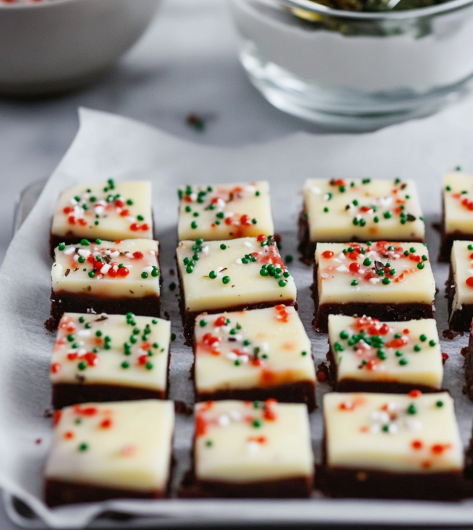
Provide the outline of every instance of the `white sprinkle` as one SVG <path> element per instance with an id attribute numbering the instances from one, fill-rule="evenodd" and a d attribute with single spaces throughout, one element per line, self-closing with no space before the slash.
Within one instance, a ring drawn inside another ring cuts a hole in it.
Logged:
<path id="1" fill-rule="evenodd" d="M 230 418 L 228 415 L 222 414 L 224 415 L 219 416 L 218 421 L 219 426 L 224 427 L 230 425 Z"/>
<path id="2" fill-rule="evenodd" d="M 249 359 L 250 358 L 246 355 L 240 355 L 239 358 L 239 360 L 245 364 L 248 363 Z"/>
<path id="3" fill-rule="evenodd" d="M 75 349 L 71 349 L 67 351 L 67 354 L 72 354 L 77 352 L 77 350 Z"/>
<path id="4" fill-rule="evenodd" d="M 321 278 L 325 279 L 329 278 L 329 275 L 326 273 L 322 273 L 321 276 Z"/>
<path id="5" fill-rule="evenodd" d="M 237 334 L 232 336 L 235 341 L 240 342 L 244 339 L 243 338 L 241 334 Z"/>
<path id="6" fill-rule="evenodd" d="M 110 253 L 111 258 L 112 257 L 118 257 L 120 254 L 120 252 L 116 250 Z"/>
<path id="7" fill-rule="evenodd" d="M 260 345 L 261 350 L 266 353 L 268 352 L 269 348 L 268 343 L 266 342 L 262 342 Z"/>
<path id="8" fill-rule="evenodd" d="M 321 189 L 315 186 L 312 186 L 310 189 L 312 193 L 317 194 L 321 194 Z"/>
<path id="9" fill-rule="evenodd" d="M 198 196 L 196 192 L 192 192 L 190 195 L 190 197 L 193 203 L 194 202 L 196 201 Z"/>
<path id="10" fill-rule="evenodd" d="M 71 200 L 70 198 L 70 202 L 72 205 L 76 205 L 77 203 L 77 202 L 73 197 Z"/>
<path id="11" fill-rule="evenodd" d="M 337 258 L 333 258 L 332 261 L 336 263 L 341 263 L 341 259 Z"/>
<path id="12" fill-rule="evenodd" d="M 348 270 L 348 269 L 345 265 L 341 265 L 335 269 L 339 272 L 347 272 Z"/>
<path id="13" fill-rule="evenodd" d="M 394 253 L 392 256 L 393 259 L 397 259 L 401 256 L 397 253 Z"/>
<path id="14" fill-rule="evenodd" d="M 388 423 L 390 419 L 390 417 L 388 413 L 384 411 L 379 411 L 379 418 L 382 423 Z"/>
<path id="15" fill-rule="evenodd" d="M 232 361 L 236 360 L 238 357 L 238 355 L 236 353 L 232 352 L 228 352 L 226 356 L 228 357 L 226 358 Z"/>
<path id="16" fill-rule="evenodd" d="M 80 355 L 83 355 L 88 352 L 87 351 L 85 348 L 80 348 L 77 353 Z M 83 341 L 81 341 L 81 344 L 83 344 Z"/>
<path id="17" fill-rule="evenodd" d="M 233 212 L 224 212 L 225 219 L 226 218 L 234 217 L 232 216 L 234 215 Z"/>
<path id="18" fill-rule="evenodd" d="M 250 248 L 252 247 L 252 243 L 248 241 L 245 241 L 244 244 L 245 246 Z"/>
<path id="19" fill-rule="evenodd" d="M 78 261 L 79 257 L 78 253 L 77 255 L 76 253 L 73 258 L 74 261 Z"/>
<path id="20" fill-rule="evenodd" d="M 207 245 L 202 248 L 202 252 L 206 254 L 209 252 L 209 246 Z"/>
<path id="21" fill-rule="evenodd" d="M 392 423 L 392 424 L 389 425 L 388 430 L 389 434 L 396 434 L 398 431 L 398 427 L 397 425 Z"/>
<path id="22" fill-rule="evenodd" d="M 394 402 L 388 402 L 387 406 L 387 410 L 390 411 L 395 411 L 398 407 L 396 403 Z"/>
<path id="23" fill-rule="evenodd" d="M 96 214 L 100 215 L 101 214 L 104 212 L 104 207 L 100 205 L 96 205 L 94 209 L 95 213 Z"/>
<path id="24" fill-rule="evenodd" d="M 257 190 L 256 186 L 252 185 L 247 185 L 246 187 L 245 185 L 245 190 L 249 192 L 255 192 Z"/>
<path id="25" fill-rule="evenodd" d="M 101 267 L 101 274 L 107 274 L 111 267 L 111 265 L 107 264 L 106 264 Z"/>
<path id="26" fill-rule="evenodd" d="M 380 198 L 379 199 L 379 203 L 383 206 L 389 206 L 392 202 L 392 197 L 382 197 Z"/>
<path id="27" fill-rule="evenodd" d="M 381 280 L 378 278 L 371 278 L 369 279 L 370 283 L 375 284 L 379 282 Z"/>
<path id="28" fill-rule="evenodd" d="M 89 329 L 82 329 L 84 330 L 79 330 L 78 333 L 79 336 L 90 336 L 91 334 L 91 330 Z"/>
<path id="29" fill-rule="evenodd" d="M 238 264 L 242 264 L 242 260 L 240 258 L 236 260 L 235 263 Z"/>
<path id="30" fill-rule="evenodd" d="M 133 257 L 133 254 L 129 252 L 126 252 L 125 255 L 126 257 L 131 258 Z"/>
<path id="31" fill-rule="evenodd" d="M 152 250 L 150 250 L 149 253 L 154 256 L 155 254 L 156 256 L 156 251 Z"/>
<path id="32" fill-rule="evenodd" d="M 241 421 L 242 417 L 241 413 L 239 411 L 235 410 L 231 410 L 229 413 L 230 418 L 234 421 Z"/>
<path id="33" fill-rule="evenodd" d="M 143 267 L 143 272 L 150 273 L 153 271 L 153 266 L 148 266 L 144 268 Z"/>
<path id="34" fill-rule="evenodd" d="M 260 444 L 256 442 L 252 441 L 246 443 L 247 447 L 247 448 L 250 453 L 254 453 L 258 452 L 260 448 Z"/>
<path id="35" fill-rule="evenodd" d="M 79 249 L 78 252 L 79 255 L 85 258 L 88 258 L 90 256 L 91 252 L 89 250 L 85 249 Z"/>
<path id="36" fill-rule="evenodd" d="M 65 255 L 70 255 L 74 253 L 75 252 L 75 248 L 73 247 L 71 247 L 67 249 L 64 252 Z"/>
<path id="37" fill-rule="evenodd" d="M 225 201 L 222 200 L 224 199 L 218 198 L 217 203 L 216 201 L 216 206 L 219 208 L 223 208 L 225 205 Z"/>
<path id="38" fill-rule="evenodd" d="M 342 260 L 346 260 L 347 259 L 344 253 L 342 252 L 341 252 L 338 257 L 338 259 Z"/>

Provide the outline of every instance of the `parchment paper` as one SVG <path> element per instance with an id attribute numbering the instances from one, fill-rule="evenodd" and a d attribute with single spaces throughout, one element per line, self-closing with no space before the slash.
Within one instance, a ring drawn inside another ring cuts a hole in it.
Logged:
<path id="1" fill-rule="evenodd" d="M 48 255 L 48 237 L 51 215 L 59 193 L 64 187 L 108 179 L 151 179 L 153 183 L 153 203 L 164 276 L 163 310 L 169 313 L 177 339 L 172 346 L 171 379 L 171 398 L 192 403 L 193 396 L 189 373 L 192 360 L 191 348 L 184 347 L 175 291 L 170 291 L 169 283 L 177 278 L 170 275 L 176 243 L 177 201 L 176 185 L 188 183 L 210 183 L 267 179 L 271 182 L 273 211 L 277 232 L 282 235 L 283 253 L 296 256 L 296 223 L 303 183 L 308 177 L 373 178 L 414 178 L 418 184 L 427 227 L 427 238 L 431 256 L 436 258 L 439 238 L 430 224 L 439 220 L 441 175 L 459 165 L 473 173 L 473 121 L 463 130 L 457 127 L 457 117 L 468 112 L 473 117 L 473 102 L 461 104 L 436 117 L 397 126 L 370 135 L 321 137 L 299 134 L 268 144 L 228 150 L 193 145 L 124 118 L 84 109 L 80 111 L 80 130 L 70 149 L 48 182 L 36 206 L 12 242 L 0 273 L 0 324 L 2 349 L 0 356 L 0 487 L 24 500 L 50 527 L 82 528 L 101 512 L 112 510 L 141 515 L 157 515 L 190 524 L 197 522 L 300 522 L 365 523 L 456 524 L 473 522 L 473 501 L 458 503 L 385 502 L 330 500 L 317 497 L 308 501 L 119 501 L 83 506 L 69 506 L 49 511 L 42 502 L 42 472 L 52 432 L 51 418 L 44 418 L 44 411 L 50 407 L 49 363 L 54 336 L 42 326 L 49 314 L 50 274 L 51 261 Z M 467 336 L 451 341 L 442 340 L 442 350 L 451 356 L 446 363 L 444 384 L 454 396 L 463 440 L 466 446 L 471 430 L 473 406 L 462 393 L 464 375 L 460 350 L 466 343 Z M 311 339 L 317 365 L 325 359 L 327 340 L 326 335 L 316 335 L 310 325 L 314 305 L 310 297 L 311 270 L 296 259 L 290 268 L 296 280 L 300 314 Z M 174 447 L 178 462 L 175 485 L 189 465 L 188 455 L 192 433 L 192 419 L 179 416 Z M 446 326 L 446 304 L 443 295 L 448 266 L 433 263 L 438 290 L 437 319 L 440 333 Z M 318 460 L 321 438 L 321 408 L 310 416 L 314 450 Z M 319 383 L 316 395 L 319 405 L 328 386 Z"/>

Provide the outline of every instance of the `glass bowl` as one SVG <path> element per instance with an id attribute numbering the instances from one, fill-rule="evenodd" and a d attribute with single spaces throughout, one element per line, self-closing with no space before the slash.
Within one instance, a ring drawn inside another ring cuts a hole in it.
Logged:
<path id="1" fill-rule="evenodd" d="M 473 0 L 453 0 L 436 6 L 410 10 L 369 13 L 336 10 L 308 0 L 230 0 L 230 7 L 239 37 L 240 59 L 251 81 L 274 106 L 298 117 L 332 126 L 355 130 L 372 129 L 411 118 L 428 115 L 465 94 L 473 85 Z"/>

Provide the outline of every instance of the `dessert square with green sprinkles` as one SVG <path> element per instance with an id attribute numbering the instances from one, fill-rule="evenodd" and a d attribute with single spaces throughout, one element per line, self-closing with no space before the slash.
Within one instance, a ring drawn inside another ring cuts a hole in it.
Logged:
<path id="1" fill-rule="evenodd" d="M 294 307 L 282 305 L 277 305 L 270 308 L 212 314 L 205 314 L 197 316 L 194 337 L 194 381 L 197 401 L 234 398 L 248 400 L 267 398 L 276 398 L 280 401 L 302 402 L 307 404 L 310 411 L 315 408 L 315 367 L 311 352 L 310 340 Z"/>
<path id="2" fill-rule="evenodd" d="M 316 319 L 313 326 L 326 331 L 328 314 L 365 315 L 383 320 L 396 321 L 412 320 L 422 318 L 433 318 L 435 293 L 436 288 L 427 246 L 421 243 L 370 241 L 364 243 L 318 243 L 315 252 L 315 282 L 313 292 L 316 309 Z"/>
<path id="3" fill-rule="evenodd" d="M 314 462 L 310 438 L 309 421 L 307 407 L 303 404 L 289 403 L 280 403 L 275 400 L 253 401 L 223 400 L 203 402 L 195 406 L 195 419 L 194 458 L 195 480 L 192 490 L 197 497 L 247 497 L 246 491 L 251 487 L 252 497 L 309 497 L 313 488 Z"/>
<path id="4" fill-rule="evenodd" d="M 66 313 L 60 321 L 51 359 L 50 376 L 53 387 L 53 407 L 58 408 L 86 401 L 107 401 L 150 398 L 165 399 L 168 391 L 168 377 L 170 334 L 170 321 L 140 316 L 129 313 L 127 315 L 89 314 Z"/>
<path id="5" fill-rule="evenodd" d="M 455 499 L 464 494 L 465 483 L 463 478 L 464 460 L 463 445 L 455 415 L 453 399 L 448 392 L 423 393 L 417 389 L 405 394 L 379 393 L 329 393 L 324 395 L 324 427 L 323 470 L 325 492 L 334 497 L 388 498 L 438 500 Z"/>
<path id="6" fill-rule="evenodd" d="M 175 421 L 174 402 L 149 399 L 125 402 L 93 403 L 78 404 L 56 411 L 54 417 L 54 434 L 45 469 L 45 503 L 51 507 L 65 504 L 102 501 L 110 499 L 123 498 L 151 499 L 167 497 L 171 480 L 172 442 Z"/>
<path id="7" fill-rule="evenodd" d="M 96 184 L 87 184 L 66 189 L 61 194 L 55 207 L 51 230 L 51 253 L 59 242 L 77 243 L 83 238 L 91 240 L 98 238 L 105 240 L 133 239 L 137 238 L 148 239 L 153 239 L 153 224 L 151 198 L 151 181 L 127 181 L 121 182 L 109 178 L 107 182 Z"/>
<path id="8" fill-rule="evenodd" d="M 450 274 L 446 286 L 446 292 L 448 300 L 449 314 L 449 328 L 455 331 L 470 331 L 473 315 L 473 239 L 469 241 L 458 240 L 454 242 L 451 252 Z"/>
<path id="9" fill-rule="evenodd" d="M 423 242 L 425 234 L 425 226 L 416 187 L 414 181 L 397 178 L 392 180 L 372 179 L 335 179 L 307 179 L 304 189 L 304 206 L 300 221 L 300 249 L 306 259 L 314 259 L 312 253 L 316 242 L 376 241 L 383 240 L 410 241 Z"/>
<path id="10" fill-rule="evenodd" d="M 178 233 L 179 240 L 194 240 L 201 237 L 207 241 L 232 239 L 244 237 L 254 237 L 260 234 L 269 235 L 274 234 L 274 229 L 271 211 L 269 184 L 265 180 L 260 182 L 204 185 L 188 185 L 178 188 L 179 208 Z"/>
<path id="11" fill-rule="evenodd" d="M 434 319 L 415 320 L 404 322 L 385 322 L 369 317 L 355 317 L 336 315 L 330 315 L 328 324 L 329 332 L 329 345 L 330 371 L 335 391 L 353 391 L 406 393 L 411 390 L 438 391 L 442 388 L 443 361 L 436 324 Z"/>
<path id="12" fill-rule="evenodd" d="M 195 241 L 181 241 L 176 252 L 179 276 L 182 290 L 181 309 L 186 336 L 191 339 L 194 325 L 194 319 L 201 311 L 214 313 L 227 310 L 238 310 L 268 307 L 281 304 L 288 305 L 296 305 L 296 287 L 293 277 L 281 257 L 273 236 L 260 235 L 254 238 L 250 237 L 224 241 L 205 241 L 200 238 Z"/>

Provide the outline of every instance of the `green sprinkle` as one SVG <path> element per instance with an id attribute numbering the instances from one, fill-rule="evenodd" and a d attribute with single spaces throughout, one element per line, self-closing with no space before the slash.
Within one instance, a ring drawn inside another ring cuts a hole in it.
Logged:
<path id="1" fill-rule="evenodd" d="M 425 266 L 423 262 L 419 262 L 417 265 L 417 268 L 420 270 L 424 269 Z"/>
<path id="2" fill-rule="evenodd" d="M 372 263 L 370 259 L 369 258 L 365 258 L 364 262 L 363 260 L 363 265 L 366 266 L 370 266 Z"/>
<path id="3" fill-rule="evenodd" d="M 145 366 L 147 370 L 152 370 L 154 366 L 152 362 L 147 362 Z"/>
<path id="4" fill-rule="evenodd" d="M 344 193 L 346 191 L 346 187 L 342 185 L 340 186 L 338 187 L 340 188 L 338 188 L 341 193 Z"/>
<path id="5" fill-rule="evenodd" d="M 392 213 L 390 211 L 386 211 L 383 215 L 384 218 L 386 219 L 390 219 L 392 217 Z"/>
<path id="6" fill-rule="evenodd" d="M 365 185 L 370 183 L 371 181 L 371 179 L 362 179 L 362 184 L 364 184 Z"/>
<path id="7" fill-rule="evenodd" d="M 423 335 L 419 335 L 421 336 L 419 337 L 420 341 L 425 342 L 427 340 L 427 336 L 425 334 L 421 334 Z"/>
<path id="8" fill-rule="evenodd" d="M 366 225 L 366 220 L 364 219 L 360 219 L 359 224 L 362 228 L 363 227 Z"/>
<path id="9" fill-rule="evenodd" d="M 340 336 L 341 339 L 345 340 L 349 338 L 349 336 L 348 332 L 343 330 L 344 331 L 341 331 L 339 336 Z"/>
<path id="10" fill-rule="evenodd" d="M 471 244 L 468 245 L 468 250 L 473 250 L 473 245 Z"/>
<path id="11" fill-rule="evenodd" d="M 387 359 L 386 352 L 384 350 L 380 349 L 377 352 L 377 357 L 382 360 L 386 360 Z"/>
<path id="12" fill-rule="evenodd" d="M 198 245 L 202 245 L 204 243 L 204 239 L 202 238 L 197 238 L 196 240 L 196 244 Z"/>
<path id="13" fill-rule="evenodd" d="M 324 213 L 328 213 L 329 212 L 329 208 L 328 207 L 324 207 L 323 210 Z"/>
<path id="14" fill-rule="evenodd" d="M 234 365 L 236 366 L 240 366 L 241 362 L 239 359 L 237 359 L 234 361 Z"/>
<path id="15" fill-rule="evenodd" d="M 82 371 L 86 369 L 87 367 L 87 363 L 83 361 L 82 361 L 78 363 L 78 369 Z"/>
<path id="16" fill-rule="evenodd" d="M 194 268 L 192 265 L 188 265 L 186 268 L 186 272 L 189 274 L 191 274 L 193 272 Z"/>
<path id="17" fill-rule="evenodd" d="M 451 192 L 451 186 L 449 186 L 447 185 L 445 189 L 445 190 L 449 192 L 450 190 Z"/>
<path id="18" fill-rule="evenodd" d="M 259 420 L 254 420 L 253 423 L 253 427 L 258 428 L 260 428 L 262 426 L 262 422 Z"/>
<path id="19" fill-rule="evenodd" d="M 152 271 L 151 274 L 152 277 L 156 277 L 159 276 L 159 270 L 154 266 Z M 170 287 L 171 289 L 171 285 L 175 282 L 171 282 Z M 174 286 L 175 288 L 175 283 Z"/>
<path id="20" fill-rule="evenodd" d="M 269 275 L 268 269 L 266 268 L 261 268 L 260 271 L 260 275 L 265 277 Z"/>
<path id="21" fill-rule="evenodd" d="M 222 250 L 225 250 L 227 247 L 228 246 L 222 243 L 220 246 L 221 251 Z"/>
<path id="22" fill-rule="evenodd" d="M 382 279 L 382 283 L 385 285 L 391 284 L 390 283 L 391 280 L 388 278 L 386 277 Z"/>
<path id="23" fill-rule="evenodd" d="M 415 253 L 416 251 L 415 247 L 412 247 L 409 249 L 410 253 Z"/>
<path id="24" fill-rule="evenodd" d="M 86 443 L 81 443 L 79 446 L 79 451 L 83 452 L 88 450 L 89 449 L 89 445 Z"/>
<path id="25" fill-rule="evenodd" d="M 345 350 L 344 346 L 341 343 L 337 342 L 334 344 L 334 348 L 336 352 L 341 352 Z"/>
<path id="26" fill-rule="evenodd" d="M 284 280 L 280 280 L 278 283 L 279 286 L 281 287 L 285 287 L 287 285 L 287 281 Z"/>
<path id="27" fill-rule="evenodd" d="M 60 243 L 58 246 L 58 250 L 61 251 L 63 251 L 64 250 L 66 246 L 65 243 Z"/>
<path id="28" fill-rule="evenodd" d="M 194 229 L 196 229 L 198 226 L 197 222 L 195 221 L 194 220 L 191 224 L 191 228 Z"/>
<path id="29" fill-rule="evenodd" d="M 208 322 L 204 319 L 201 319 L 199 325 L 200 323 L 200 327 L 204 327 L 207 326 Z"/>
<path id="30" fill-rule="evenodd" d="M 91 323 L 86 323 L 84 327 L 86 328 L 84 329 L 89 329 L 93 326 L 92 325 Z"/>
<path id="31" fill-rule="evenodd" d="M 146 272 L 142 272 L 141 275 L 142 278 L 144 279 L 148 278 L 148 273 Z"/>
<path id="32" fill-rule="evenodd" d="M 176 335 L 177 334 L 173 333 L 171 335 L 171 341 L 174 341 L 176 339 Z"/>
<path id="33" fill-rule="evenodd" d="M 211 272 L 210 270 L 209 277 L 209 278 L 214 279 L 218 278 L 217 277 L 217 273 L 216 272 L 212 270 Z"/>
<path id="34" fill-rule="evenodd" d="M 373 219 L 374 222 L 377 223 L 379 222 L 379 217 L 375 216 Z"/>
<path id="35" fill-rule="evenodd" d="M 358 281 L 357 280 L 353 280 L 351 283 L 352 286 L 356 286 L 358 285 Z"/>
<path id="36" fill-rule="evenodd" d="M 403 356 L 403 352 L 399 350 L 398 349 L 395 353 L 396 358 L 397 357 L 401 357 Z"/>
<path id="37" fill-rule="evenodd" d="M 90 244 L 90 242 L 86 239 L 82 239 L 80 243 L 81 245 L 85 246 L 89 246 Z"/>
<path id="38" fill-rule="evenodd" d="M 133 201 L 132 199 L 128 199 L 126 202 L 126 203 L 128 206 L 132 206 L 133 205 Z"/>
<path id="39" fill-rule="evenodd" d="M 415 347 L 413 348 L 415 352 L 420 352 L 422 348 L 421 347 L 421 346 L 417 344 L 413 346 Z"/>
<path id="40" fill-rule="evenodd" d="M 289 263 L 293 262 L 293 256 L 291 255 L 287 255 L 285 256 L 285 260 L 288 264 Z"/>
<path id="41" fill-rule="evenodd" d="M 78 261 L 80 263 L 84 263 L 86 261 L 84 257 L 83 256 L 79 256 Z"/>
<path id="42" fill-rule="evenodd" d="M 433 347 L 436 346 L 436 342 L 434 340 L 430 340 L 429 342 L 429 346 Z"/>
<path id="43" fill-rule="evenodd" d="M 140 215 L 138 215 L 137 218 L 138 221 L 144 221 L 144 216 Z"/>
<path id="44" fill-rule="evenodd" d="M 306 356 L 307 355 L 307 351 L 302 351 L 301 354 L 302 356 Z"/>
<path id="45" fill-rule="evenodd" d="M 230 278 L 229 276 L 225 276 L 222 278 L 222 282 L 225 284 L 228 284 L 230 282 Z"/>
<path id="46" fill-rule="evenodd" d="M 437 401 L 436 403 L 436 407 L 438 408 L 442 408 L 444 404 L 444 402 L 442 401 Z"/>
<path id="47" fill-rule="evenodd" d="M 75 338 L 74 339 L 74 335 L 70 334 L 67 336 L 67 340 L 70 342 L 74 342 Z"/>
<path id="48" fill-rule="evenodd" d="M 210 447 L 209 448 L 213 446 L 213 442 L 211 440 L 207 440 L 206 443 L 206 447 Z"/>
<path id="49" fill-rule="evenodd" d="M 124 361 L 121 363 L 121 367 L 124 369 L 126 369 L 130 367 L 130 363 L 126 361 Z"/>
<path id="50" fill-rule="evenodd" d="M 411 415 L 413 415 L 417 413 L 417 410 L 414 404 L 411 404 L 407 409 L 407 413 Z"/>
<path id="51" fill-rule="evenodd" d="M 256 191 L 255 194 L 255 196 L 258 196 L 256 197 L 260 196 L 260 191 Z"/>

